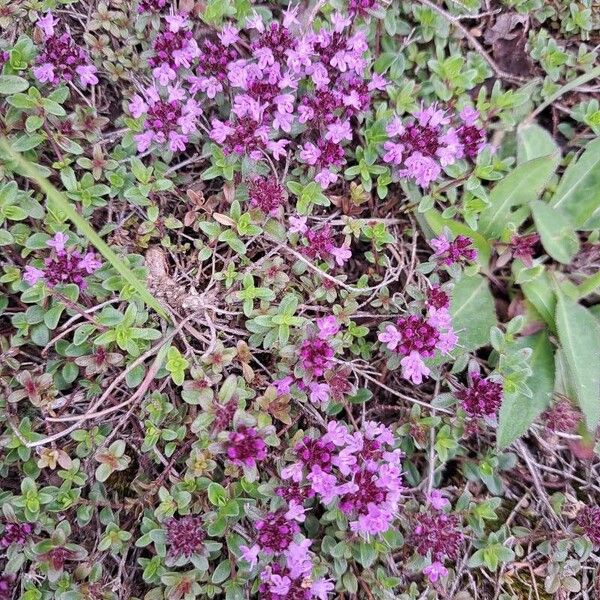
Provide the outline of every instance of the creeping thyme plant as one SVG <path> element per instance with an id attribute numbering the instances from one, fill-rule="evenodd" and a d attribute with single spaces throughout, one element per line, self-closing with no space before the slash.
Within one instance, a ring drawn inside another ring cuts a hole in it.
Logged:
<path id="1" fill-rule="evenodd" d="M 246 600 L 576 599 L 600 597 L 600 242 L 600 9 L 594 0 L 400 0 L 205 0 L 0 0 L 0 600 Z"/>

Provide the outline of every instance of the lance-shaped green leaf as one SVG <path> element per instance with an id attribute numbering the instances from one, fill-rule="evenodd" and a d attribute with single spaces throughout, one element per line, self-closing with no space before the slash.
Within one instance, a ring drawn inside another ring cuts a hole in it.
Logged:
<path id="1" fill-rule="evenodd" d="M 5 156 L 13 161 L 21 174 L 35 182 L 47 197 L 49 203 L 54 204 L 56 208 L 67 216 L 77 229 L 102 255 L 136 292 L 142 300 L 164 318 L 169 319 L 168 315 L 160 304 L 153 296 L 143 282 L 139 279 L 135 275 L 125 263 L 106 243 L 96 232 L 85 218 L 80 215 L 76 209 L 62 193 L 40 173 L 38 168 L 12 149 L 8 140 L 2 136 L 0 140 L 0 146 Z"/>
<path id="2" fill-rule="evenodd" d="M 471 277 L 464 276 L 456 283 L 452 291 L 450 311 L 452 315 L 453 326 L 457 333 L 460 344 L 469 352 L 489 343 L 490 328 L 496 324 L 496 316 L 493 298 L 489 288 L 488 280 L 479 274 Z"/>
<path id="3" fill-rule="evenodd" d="M 504 448 L 526 432 L 533 422 L 549 404 L 554 390 L 555 368 L 554 349 L 545 331 L 541 331 L 536 334 L 522 338 L 518 341 L 518 345 L 523 348 L 531 347 L 532 353 L 528 362 L 532 372 L 526 383 L 533 393 L 531 399 L 520 392 L 505 393 L 499 415 L 499 423 L 497 433 L 497 443 L 500 448 Z"/>
<path id="4" fill-rule="evenodd" d="M 528 210 L 512 211 L 517 207 L 526 207 L 534 200 L 538 199 L 558 165 L 559 155 L 555 154 L 537 158 L 521 164 L 499 182 L 492 190 L 490 194 L 490 205 L 480 214 L 479 227 L 480 233 L 490 239 L 499 239 L 507 226 L 511 223 L 517 228 L 528 216 Z"/>
<path id="5" fill-rule="evenodd" d="M 552 136 L 546 129 L 534 123 L 522 123 L 517 130 L 517 163 L 521 164 L 537 158 L 554 154 L 560 154 L 560 150 Z"/>
<path id="6" fill-rule="evenodd" d="M 573 392 L 585 417 L 587 428 L 594 432 L 600 421 L 600 327 L 596 318 L 585 308 L 559 290 L 557 292 L 556 323 L 566 370 L 565 374 L 568 386 Z"/>
<path id="7" fill-rule="evenodd" d="M 587 229 L 600 226 L 600 137 L 588 144 L 585 150 L 578 159 L 572 161 L 565 171 L 550 202 L 551 206 L 561 209 L 571 217 L 575 226 Z"/>

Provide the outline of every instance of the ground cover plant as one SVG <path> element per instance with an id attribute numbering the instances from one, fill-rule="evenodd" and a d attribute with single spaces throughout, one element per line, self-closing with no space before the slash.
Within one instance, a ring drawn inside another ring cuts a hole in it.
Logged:
<path id="1" fill-rule="evenodd" d="M 593 0 L 413 0 L 323 0 L 293 3 L 240 0 L 0 0 L 0 600 L 194 599 L 205 598 L 284 600 L 600 599 L 600 242 L 600 6 Z"/>

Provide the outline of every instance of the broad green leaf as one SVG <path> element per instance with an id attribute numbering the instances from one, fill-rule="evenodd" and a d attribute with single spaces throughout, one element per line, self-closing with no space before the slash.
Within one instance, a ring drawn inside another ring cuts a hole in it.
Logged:
<path id="1" fill-rule="evenodd" d="M 481 265 L 486 268 L 489 263 L 492 251 L 491 246 L 487 239 L 478 232 L 473 230 L 465 224 L 451 219 L 444 219 L 439 211 L 433 208 L 424 213 L 427 223 L 436 235 L 440 235 L 446 226 L 454 235 L 464 235 L 472 239 L 475 247 L 477 248 Z"/>
<path id="2" fill-rule="evenodd" d="M 560 149 L 551 135 L 546 129 L 534 123 L 524 123 L 519 126 L 517 132 L 517 163 L 521 164 L 537 158 L 555 154 L 560 155 Z"/>
<path id="3" fill-rule="evenodd" d="M 459 343 L 466 351 L 471 351 L 488 344 L 490 328 L 496 324 L 496 316 L 493 298 L 489 288 L 488 280 L 479 274 L 471 277 L 465 276 L 456 283 L 452 291 L 450 309 L 453 319 L 453 326 L 459 338 Z"/>
<path id="4" fill-rule="evenodd" d="M 522 211 L 517 214 L 513 214 L 513 208 L 526 205 L 539 197 L 553 174 L 559 162 L 559 154 L 554 154 L 538 158 L 521 164 L 495 185 L 490 194 L 490 206 L 481 213 L 479 221 L 479 232 L 487 238 L 499 239 L 507 225 L 512 222 L 516 228 L 525 220 L 527 214 Z"/>
<path id="5" fill-rule="evenodd" d="M 558 208 L 570 215 L 575 226 L 580 227 L 590 228 L 589 219 L 595 220 L 600 218 L 600 137 L 588 144 L 585 150 L 578 159 L 571 162 L 564 173 L 550 202 L 551 207 Z"/>
<path id="6" fill-rule="evenodd" d="M 545 270 L 540 275 L 540 276 L 521 284 L 521 288 L 526 298 L 532 305 L 554 333 L 556 331 L 555 318 L 556 298 L 549 275 Z"/>
<path id="7" fill-rule="evenodd" d="M 554 349 L 545 330 L 520 339 L 518 345 L 523 348 L 528 347 L 533 350 L 528 364 L 532 370 L 532 374 L 525 383 L 533 390 L 533 396 L 529 398 L 522 394 L 516 393 L 505 393 L 499 415 L 499 423 L 497 433 L 497 443 L 500 448 L 504 448 L 526 432 L 533 422 L 549 404 L 553 394 L 555 373 Z"/>
<path id="8" fill-rule="evenodd" d="M 29 84 L 27 80 L 21 77 L 14 75 L 0 75 L 0 94 L 9 95 L 25 91 L 29 86 Z"/>
<path id="9" fill-rule="evenodd" d="M 579 239 L 571 222 L 569 216 L 566 215 L 559 209 L 551 207 L 546 203 L 542 201 L 536 200 L 531 205 L 534 221 L 538 232 L 540 236 L 542 245 L 548 254 L 557 261 L 564 264 L 569 264 L 574 256 L 579 250 Z"/>
<path id="10" fill-rule="evenodd" d="M 137 293 L 142 300 L 164 318 L 170 320 L 164 309 L 151 293 L 143 282 L 131 270 L 125 263 L 106 243 L 96 232 L 85 218 L 81 216 L 76 209 L 63 194 L 40 173 L 40 169 L 25 159 L 12 149 L 6 138 L 2 137 L 0 141 L 0 147 L 5 155 L 17 164 L 20 172 L 36 183 L 46 195 L 49 201 L 73 223 L 81 234 L 91 243 Z"/>
<path id="11" fill-rule="evenodd" d="M 582 306 L 559 291 L 556 312 L 557 329 L 566 367 L 566 375 L 568 386 L 574 391 L 577 400 L 584 415 L 588 429 L 594 432 L 600 420 L 600 327 L 595 316 Z"/>

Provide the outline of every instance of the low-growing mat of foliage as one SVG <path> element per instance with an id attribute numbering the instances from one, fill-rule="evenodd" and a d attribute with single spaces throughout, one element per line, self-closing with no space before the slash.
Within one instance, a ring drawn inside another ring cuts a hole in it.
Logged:
<path id="1" fill-rule="evenodd" d="M 530 600 L 600 599 L 600 6 L 596 0 L 306 0 L 291 2 L 240 0 L 0 0 L 0 600 L 247 600 Z"/>

